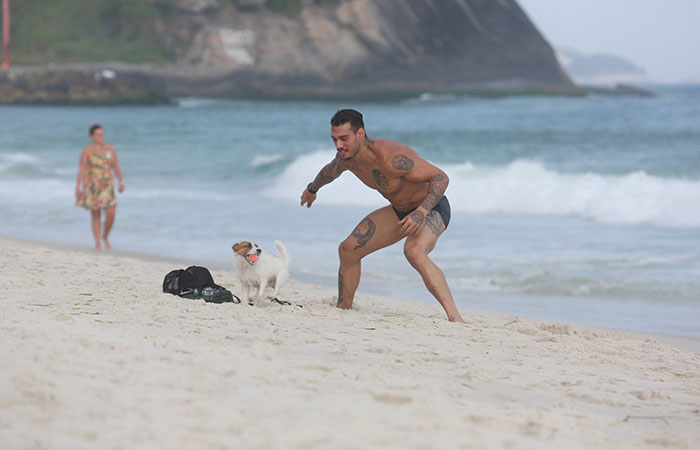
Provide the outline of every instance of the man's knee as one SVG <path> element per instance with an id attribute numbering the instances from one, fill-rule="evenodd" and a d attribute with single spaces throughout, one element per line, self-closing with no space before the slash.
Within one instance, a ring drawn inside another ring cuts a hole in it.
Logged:
<path id="1" fill-rule="evenodd" d="M 404 254 L 406 258 L 412 266 L 416 267 L 420 265 L 427 260 L 427 254 L 423 248 L 417 245 L 407 243 L 404 247 Z"/>
<path id="2" fill-rule="evenodd" d="M 339 257 L 341 261 L 352 261 L 361 259 L 357 256 L 357 252 L 355 250 L 357 243 L 354 239 L 350 237 L 341 242 L 338 248 Z"/>

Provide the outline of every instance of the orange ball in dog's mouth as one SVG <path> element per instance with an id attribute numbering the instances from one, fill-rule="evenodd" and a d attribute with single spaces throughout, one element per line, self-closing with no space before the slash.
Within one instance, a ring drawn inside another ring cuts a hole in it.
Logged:
<path id="1" fill-rule="evenodd" d="M 250 255 L 246 255 L 246 259 L 250 264 L 254 264 L 256 263 L 258 259 L 258 255 L 254 254 L 248 254 Z"/>

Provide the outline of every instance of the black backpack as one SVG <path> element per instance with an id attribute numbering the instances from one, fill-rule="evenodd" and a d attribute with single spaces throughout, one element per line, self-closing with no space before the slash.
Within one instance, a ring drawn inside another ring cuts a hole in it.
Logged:
<path id="1" fill-rule="evenodd" d="M 208 269 L 198 266 L 191 266 L 186 269 L 173 270 L 166 275 L 163 282 L 163 292 L 177 295 L 184 298 L 193 299 L 204 299 L 206 302 L 219 303 L 229 302 L 240 303 L 240 299 L 229 291 L 215 283 Z"/>

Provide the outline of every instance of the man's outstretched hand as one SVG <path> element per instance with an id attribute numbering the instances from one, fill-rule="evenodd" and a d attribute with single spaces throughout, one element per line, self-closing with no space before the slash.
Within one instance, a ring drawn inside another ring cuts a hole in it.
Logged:
<path id="1" fill-rule="evenodd" d="M 304 190 L 301 196 L 301 206 L 303 206 L 306 202 L 307 208 L 310 208 L 317 196 L 317 195 L 312 193 L 307 190 L 309 189 L 304 189 Z"/>

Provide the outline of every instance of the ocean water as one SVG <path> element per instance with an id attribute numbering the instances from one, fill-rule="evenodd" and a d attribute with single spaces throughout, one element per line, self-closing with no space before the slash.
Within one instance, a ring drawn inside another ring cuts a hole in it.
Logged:
<path id="1" fill-rule="evenodd" d="M 700 337 L 700 87 L 657 88 L 654 98 L 595 96 L 580 98 L 523 97 L 496 99 L 427 95 L 396 103 L 358 103 L 181 99 L 169 106 L 78 107 L 0 106 L 0 235 L 89 246 L 93 246 L 88 212 L 74 205 L 75 178 L 81 148 L 89 143 L 87 129 L 93 122 L 104 125 L 106 141 L 115 145 L 128 189 L 120 195 L 112 241 L 114 249 L 178 258 L 196 264 L 233 269 L 231 244 L 248 239 L 273 252 L 276 238 L 285 242 L 292 257 L 292 278 L 307 282 L 336 286 L 337 246 L 366 214 L 387 202 L 347 173 L 321 190 L 311 209 L 298 205 L 302 189 L 334 155 L 328 120 L 338 108 L 353 107 L 364 113 L 368 135 L 401 141 L 447 172 L 451 181 L 447 194 L 453 209 L 452 221 L 432 256 L 445 272 L 458 305 L 570 322 Z M 396 245 L 365 258 L 358 302 L 364 292 L 398 296 L 418 301 L 435 302 Z"/>

